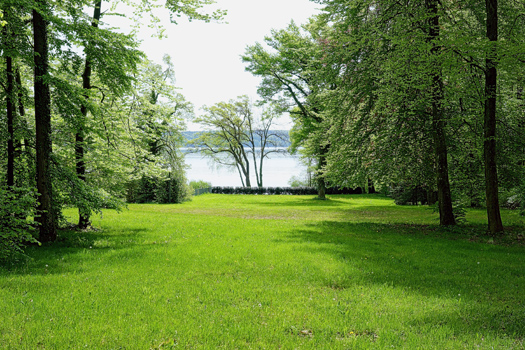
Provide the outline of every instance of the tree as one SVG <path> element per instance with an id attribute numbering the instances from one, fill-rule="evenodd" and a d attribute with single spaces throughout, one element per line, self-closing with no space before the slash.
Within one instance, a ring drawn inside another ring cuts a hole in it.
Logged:
<path id="1" fill-rule="evenodd" d="M 498 181 L 496 155 L 496 117 L 497 109 L 496 105 L 497 91 L 497 60 L 498 22 L 498 4 L 497 0 L 486 0 L 486 35 L 490 43 L 485 62 L 485 88 L 484 119 L 484 155 L 487 211 L 489 232 L 494 233 L 499 233 L 503 231 L 503 227 L 499 208 L 498 189 Z"/>
<path id="2" fill-rule="evenodd" d="M 152 173 L 160 174 L 163 181 L 169 179 L 168 200 L 181 197 L 173 190 L 175 183 L 185 186 L 184 167 L 179 148 L 182 142 L 177 119 L 179 114 L 188 112 L 190 105 L 176 94 L 176 107 L 167 114 L 172 120 L 156 130 L 162 133 L 149 137 L 149 141 L 160 139 L 164 144 L 154 156 L 146 156 L 150 150 L 141 142 L 145 134 L 139 125 L 140 118 L 135 115 L 124 116 L 120 107 L 127 106 L 132 115 L 137 110 L 133 82 L 137 77 L 136 65 L 143 54 L 137 50 L 138 45 L 132 35 L 126 35 L 98 27 L 101 1 L 71 0 L 50 3 L 44 0 L 4 0 L 0 6 L 0 51 L 3 58 L 0 62 L 0 86 L 3 90 L 0 96 L 0 102 L 5 102 L 5 109 L 0 112 L 0 170 L 3 175 L 0 181 L 0 190 L 3 194 L 8 187 L 11 192 L 2 198 L 2 206 L 11 212 L 12 216 L 0 224 L 19 232 L 19 228 L 29 229 L 31 225 L 22 224 L 25 217 L 34 217 L 38 223 L 39 241 L 55 241 L 57 225 L 62 220 L 61 209 L 63 205 L 74 205 L 80 209 L 79 227 L 88 225 L 90 212 L 120 205 L 125 193 L 125 185 L 137 169 L 142 174 L 146 168 Z M 166 5 L 179 14 L 206 21 L 222 18 L 224 11 L 218 11 L 212 14 L 201 12 L 202 6 L 213 2 L 208 0 L 169 1 Z M 95 14 L 91 17 L 84 13 L 85 6 L 95 3 Z M 38 204 L 34 212 L 28 199 L 37 192 Z M 153 3 L 148 0 L 139 1 L 136 10 L 143 9 Z M 141 164 L 144 157 L 155 159 L 148 167 Z M 17 235 L 23 239 L 8 238 L 16 245 L 29 236 Z M 166 111 L 166 102 L 158 103 L 158 110 Z M 150 118 L 158 118 L 156 111 Z M 80 54 L 83 46 L 85 57 Z"/>
<path id="3" fill-rule="evenodd" d="M 235 167 L 239 174 L 241 181 L 243 187 L 251 187 L 250 176 L 250 162 L 248 152 L 244 145 L 249 141 L 245 132 L 247 120 L 245 119 L 251 117 L 251 111 L 248 107 L 248 98 L 236 101 L 230 100 L 228 103 L 222 102 L 210 107 L 204 107 L 205 114 L 195 119 L 195 122 L 201 124 L 206 128 L 204 133 L 203 133 L 191 142 L 194 148 L 217 163 L 229 167 Z"/>
<path id="4" fill-rule="evenodd" d="M 185 177 L 185 170 L 184 157 L 180 149 L 185 141 L 181 131 L 185 128 L 184 120 L 190 118 L 193 114 L 193 106 L 178 92 L 174 86 L 175 81 L 174 70 L 170 57 L 166 55 L 163 60 L 164 66 L 145 61 L 140 71 L 141 75 L 136 84 L 136 89 L 133 98 L 135 102 L 131 114 L 139 132 L 138 139 L 146 152 L 142 153 L 143 162 L 149 165 L 137 172 L 142 175 L 141 181 L 148 180 L 155 184 L 153 191 L 149 191 L 148 195 L 151 200 L 163 203 L 179 203 L 188 199 L 190 190 Z"/>
<path id="5" fill-rule="evenodd" d="M 440 35 L 438 6 L 437 2 L 429 1 L 422 3 L 401 3 L 387 0 L 378 2 L 358 1 L 347 9 L 342 9 L 340 2 L 327 2 L 326 15 L 321 18 L 327 27 L 322 34 L 322 45 L 325 53 L 322 68 L 334 87 L 326 98 L 330 101 L 326 114 L 331 121 L 332 146 L 327 167 L 328 177 L 334 177 L 343 183 L 344 176 L 359 177 L 373 175 L 378 180 L 400 182 L 409 174 L 420 174 L 411 181 L 427 182 L 428 174 L 434 171 L 437 175 L 432 185 L 428 183 L 429 191 L 436 187 L 438 191 L 441 225 L 455 224 L 452 208 L 447 160 L 447 115 L 444 111 L 444 96 L 441 66 L 448 58 L 444 53 L 443 42 Z M 422 150 L 428 149 L 428 144 L 434 149 L 433 156 Z M 406 168 L 413 168 L 416 163 L 419 170 L 407 172 Z"/>
<path id="6" fill-rule="evenodd" d="M 57 237 L 56 214 L 53 204 L 52 180 L 50 172 L 50 165 L 52 153 L 51 126 L 51 100 L 49 72 L 48 39 L 48 21 L 46 17 L 49 16 L 49 6 L 45 0 L 36 0 L 33 10 L 34 52 L 34 82 L 35 104 L 36 146 L 36 158 L 37 190 L 39 194 L 39 203 L 36 215 L 40 230 L 39 239 L 42 242 L 54 241 Z"/>
<path id="7" fill-rule="evenodd" d="M 205 132 L 201 133 L 196 139 L 189 141 L 196 151 L 200 152 L 218 164 L 237 169 L 243 187 L 251 187 L 250 170 L 250 158 L 252 159 L 258 188 L 263 186 L 263 168 L 264 160 L 272 153 L 284 152 L 279 147 L 285 137 L 279 132 L 271 130 L 272 123 L 277 118 L 279 113 L 276 109 L 271 107 L 263 111 L 261 119 L 254 116 L 253 106 L 247 96 L 241 96 L 236 100 L 231 100 L 227 102 L 221 102 L 211 107 L 205 107 L 205 114 L 195 119 L 195 122 L 199 123 L 205 127 Z"/>
<path id="8" fill-rule="evenodd" d="M 250 115 L 247 119 L 247 133 L 248 145 L 253 161 L 257 185 L 259 188 L 263 188 L 263 170 L 264 160 L 269 157 L 271 153 L 283 153 L 287 152 L 283 148 L 287 136 L 281 131 L 270 130 L 275 120 L 280 117 L 281 112 L 278 106 L 274 105 L 270 105 L 262 110 L 262 114 L 260 118 L 254 118 Z"/>
<path id="9" fill-rule="evenodd" d="M 272 36 L 266 37 L 265 42 L 270 49 L 266 49 L 260 43 L 247 47 L 242 59 L 248 64 L 246 70 L 263 79 L 258 89 L 259 94 L 265 101 L 275 103 L 290 113 L 294 122 L 294 127 L 290 135 L 292 145 L 301 143 L 303 154 L 307 157 L 314 157 L 317 161 L 317 177 L 318 197 L 324 200 L 326 186 L 324 177 L 322 175 L 326 162 L 326 156 L 330 147 L 326 135 L 326 126 L 322 114 L 324 100 L 317 98 L 326 88 L 323 80 L 317 75 L 321 65 L 319 53 L 319 46 L 316 41 L 315 32 L 303 30 L 292 22 L 286 29 L 272 32 Z M 300 147 L 292 148 L 292 152 Z"/>
<path id="10" fill-rule="evenodd" d="M 76 169 L 77 177 L 82 181 L 86 182 L 86 168 L 84 158 L 84 132 L 85 134 L 84 127 L 85 122 L 81 120 L 79 123 L 80 125 L 75 135 L 75 147 Z M 83 89 L 88 90 L 92 89 L 91 83 L 92 65 L 90 55 L 86 54 L 84 69 L 82 76 L 82 85 Z M 80 205 L 79 208 L 79 218 L 78 227 L 84 229 L 91 225 L 90 218 L 90 209 Z M 101 14 L 101 7 L 102 1 L 96 0 L 95 3 L 92 24 L 92 28 L 98 28 Z M 86 104 L 82 104 L 80 109 L 83 119 L 87 118 L 88 108 Z M 87 93 L 83 96 L 88 100 L 89 96 Z M 87 45 L 92 44 L 88 42 Z"/>
<path id="11" fill-rule="evenodd" d="M 15 121 L 15 74 L 13 66 L 14 45 L 13 34 L 9 25 L 4 25 L 8 23 L 4 23 L 3 34 L 3 38 L 5 50 L 6 72 L 6 118 L 8 135 L 7 140 L 7 172 L 6 176 L 8 188 L 12 189 L 14 185 L 15 149 L 14 143 L 15 143 L 14 125 Z"/>
<path id="12" fill-rule="evenodd" d="M 427 39 L 431 46 L 430 51 L 432 66 L 431 76 L 432 82 L 430 87 L 432 110 L 432 125 L 436 158 L 438 198 L 440 221 L 440 225 L 455 225 L 456 223 L 452 208 L 452 199 L 450 189 L 448 165 L 448 156 L 446 132 L 446 118 L 443 110 L 444 88 L 441 66 L 442 63 L 439 56 L 442 48 L 438 42 L 440 38 L 440 18 L 438 12 L 438 0 L 425 0 L 425 8 L 428 18 L 428 34 Z"/>

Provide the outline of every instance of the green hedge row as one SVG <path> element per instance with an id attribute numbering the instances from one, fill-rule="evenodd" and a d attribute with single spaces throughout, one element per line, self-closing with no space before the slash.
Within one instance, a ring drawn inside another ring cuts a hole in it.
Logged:
<path id="1" fill-rule="evenodd" d="M 261 187 L 263 188 L 255 187 L 211 187 L 211 193 L 222 194 L 247 194 L 270 195 L 315 195 L 318 193 L 316 188 L 312 187 Z M 326 188 L 326 195 L 337 194 L 362 194 L 363 192 L 361 188 L 357 188 L 353 189 L 349 188 Z"/>

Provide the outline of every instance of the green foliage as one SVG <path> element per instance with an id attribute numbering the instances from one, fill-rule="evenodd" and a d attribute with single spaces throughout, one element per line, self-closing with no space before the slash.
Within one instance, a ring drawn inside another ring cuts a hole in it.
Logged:
<path id="1" fill-rule="evenodd" d="M 178 23 L 175 20 L 183 15 L 187 17 L 190 21 L 195 19 L 198 20 L 202 20 L 206 22 L 213 20 L 222 20 L 227 13 L 226 9 L 225 11 L 220 9 L 210 14 L 199 11 L 206 5 L 214 4 L 217 1 L 211 0 L 167 0 L 165 3 L 166 8 L 168 8 L 172 13 L 171 21 L 174 23 Z"/>
<path id="2" fill-rule="evenodd" d="M 407 184 L 399 184 L 392 187 L 389 192 L 389 196 L 392 197 L 397 205 L 402 205 L 413 204 L 411 205 L 426 204 L 427 202 L 427 190 L 420 186 Z"/>
<path id="3" fill-rule="evenodd" d="M 324 6 L 322 15 L 312 18 L 304 28 L 306 37 L 293 27 L 274 33 L 265 42 L 274 50 L 264 50 L 260 44 L 249 47 L 244 60 L 249 63 L 248 70 L 255 74 L 265 76 L 258 93 L 264 98 L 276 98 L 281 86 L 285 96 L 296 96 L 295 123 L 291 133 L 294 148 L 303 147 L 303 152 L 316 153 L 315 145 L 327 145 L 327 164 L 320 163 L 320 171 L 328 181 L 339 183 L 362 183 L 369 179 L 380 185 L 395 183 L 418 184 L 428 191 L 438 190 L 442 197 L 443 223 L 451 224 L 451 197 L 460 198 L 465 205 L 479 207 L 485 202 L 483 157 L 485 101 L 485 59 L 498 51 L 498 136 L 498 167 L 500 186 L 510 191 L 524 176 L 523 145 L 523 72 L 519 72 L 525 39 L 523 9 L 512 1 L 498 1 L 500 39 L 496 44 L 487 42 L 485 25 L 486 9 L 473 1 L 460 6 L 436 1 L 414 2 L 318 0 Z M 401 202 L 421 200 L 402 190 L 397 194 L 408 196 Z M 317 118 L 303 119 L 308 109 L 317 111 Z M 300 59 L 305 52 L 309 52 L 308 59 Z M 316 39 L 300 41 L 309 36 Z"/>
<path id="4" fill-rule="evenodd" d="M 194 181 L 190 181 L 189 186 L 194 190 L 199 189 L 212 187 L 212 184 L 203 180 L 197 180 L 199 181 L 192 180 Z"/>
<path id="5" fill-rule="evenodd" d="M 0 27 L 2 27 L 6 25 L 8 23 L 4 20 L 3 19 L 3 12 L 0 8 Z"/>
<path id="6" fill-rule="evenodd" d="M 461 201 L 457 200 L 453 201 L 453 206 L 452 208 L 454 217 L 456 221 L 456 223 L 460 224 L 464 224 L 467 222 L 466 218 L 467 214 L 467 210 L 465 206 Z M 435 213 L 439 213 L 439 209 L 438 202 L 435 203 L 429 206 L 429 209 L 433 211 Z"/>
<path id="7" fill-rule="evenodd" d="M 189 146 L 193 148 L 193 152 L 199 152 L 210 159 L 219 166 L 223 166 L 237 170 L 243 187 L 251 187 L 250 172 L 254 170 L 258 188 L 263 186 L 263 168 L 264 160 L 272 153 L 283 153 L 284 150 L 277 148 L 285 143 L 286 137 L 281 132 L 270 130 L 275 119 L 279 117 L 280 111 L 274 104 L 262 110 L 261 116 L 255 115 L 256 111 L 248 96 L 244 95 L 227 102 L 221 102 L 209 107 L 204 107 L 205 114 L 193 120 L 195 122 L 201 124 L 205 130 L 189 142 Z"/>
<path id="8" fill-rule="evenodd" d="M 299 176 L 292 176 L 292 178 L 290 178 L 288 182 L 289 186 L 293 188 L 300 187 L 307 187 L 310 185 L 311 185 L 309 180 L 307 179 L 300 178 Z"/>
<path id="9" fill-rule="evenodd" d="M 36 202 L 36 193 L 35 189 L 21 188 L 15 188 L 7 189 L 0 186 L 0 262 L 12 262 L 18 259 L 24 252 L 24 248 L 27 244 L 38 243 L 32 235 L 35 223 L 32 218 L 35 210 Z"/>
<path id="10" fill-rule="evenodd" d="M 157 187 L 156 194 L 156 203 L 181 203 L 190 199 L 193 192 L 192 188 L 188 185 L 184 173 L 180 172 L 176 173 L 173 172 L 169 174 L 169 178 L 161 180 Z"/>
<path id="11" fill-rule="evenodd" d="M 168 171 L 183 175 L 184 169 L 183 158 L 178 149 L 182 143 L 181 130 L 185 127 L 184 120 L 192 111 L 192 107 L 174 87 L 174 72 L 169 57 L 164 58 L 164 65 L 157 65 L 144 59 L 145 55 L 138 50 L 138 42 L 133 34 L 119 33 L 88 14 L 97 3 L 107 16 L 106 2 L 67 1 L 57 2 L 50 6 L 44 1 L 39 1 L 45 8 L 38 9 L 50 25 L 49 38 L 50 68 L 47 81 L 51 87 L 51 101 L 53 154 L 51 158 L 53 175 L 49 188 L 54 189 L 53 210 L 58 213 L 63 206 L 75 206 L 88 217 L 91 212 L 98 212 L 103 208 L 121 208 L 126 192 L 126 184 L 132 179 L 143 175 L 160 178 Z M 17 186 L 34 187 L 35 161 L 34 89 L 26 88 L 33 85 L 34 47 L 27 39 L 31 34 L 31 12 L 38 2 L 5 0 L 1 10 L 7 22 L 1 33 L 0 51 L 11 58 L 17 80 L 13 90 L 14 112 L 15 180 Z M 162 3 L 178 15 L 183 14 L 192 19 L 206 20 L 220 19 L 226 12 L 219 10 L 210 15 L 201 9 L 214 1 L 204 0 L 184 0 Z M 158 198 L 163 201 L 179 201 L 189 192 L 179 177 L 159 188 Z M 8 138 L 2 110 L 0 114 L 0 169 L 4 175 L 6 161 L 5 142 Z M 142 16 L 160 5 L 148 0 L 136 2 L 124 1 Z M 7 69 L 2 59 L 0 76 L 1 96 L 5 97 Z M 111 4 L 110 15 L 118 14 L 114 12 L 119 1 Z M 166 191 L 170 195 L 164 200 Z"/>
<path id="12" fill-rule="evenodd" d="M 513 210 L 520 209 L 523 213 L 525 210 L 525 186 L 521 185 L 522 186 L 516 186 L 509 190 L 504 191 L 500 196 L 500 200 L 502 207 Z"/>
<path id="13" fill-rule="evenodd" d="M 126 199 L 128 203 L 181 203 L 190 199 L 193 191 L 187 183 L 184 173 L 178 173 L 172 172 L 163 176 L 149 176 L 143 175 L 141 178 L 130 181 L 127 185 L 127 195 Z"/>
<path id="14" fill-rule="evenodd" d="M 252 194 L 261 195 L 310 195 L 317 194 L 317 188 L 304 186 L 298 187 L 220 187 L 212 187 L 211 193 L 220 194 L 241 194 L 248 195 Z M 334 195 L 347 194 L 362 194 L 363 192 L 361 188 L 338 188 L 332 187 L 326 189 L 326 194 Z"/>

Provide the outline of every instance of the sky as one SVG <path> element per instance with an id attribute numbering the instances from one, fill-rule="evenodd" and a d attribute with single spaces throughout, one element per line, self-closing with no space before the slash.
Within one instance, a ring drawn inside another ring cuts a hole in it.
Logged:
<path id="1" fill-rule="evenodd" d="M 190 22 L 181 18 L 177 25 L 169 23 L 169 14 L 166 10 L 158 13 L 168 38 L 160 39 L 152 37 L 155 31 L 145 27 L 140 29 L 138 37 L 142 41 L 141 50 L 145 52 L 149 59 L 157 63 L 162 63 L 162 57 L 166 54 L 170 55 L 175 68 L 176 86 L 181 88 L 180 92 L 195 106 L 195 113 L 199 115 L 202 105 L 210 106 L 222 101 L 227 101 L 242 95 L 249 95 L 255 102 L 257 98 L 257 87 L 260 80 L 245 70 L 245 65 L 239 57 L 244 53 L 246 46 L 265 41 L 264 37 L 270 35 L 272 29 L 283 29 L 293 20 L 298 24 L 306 23 L 307 19 L 318 12 L 319 5 L 307 0 L 217 0 L 216 7 L 229 11 L 223 23 L 206 23 L 199 21 Z M 277 128 L 290 128 L 289 118 L 283 117 Z M 198 126 L 190 122 L 187 130 L 199 130 Z"/>

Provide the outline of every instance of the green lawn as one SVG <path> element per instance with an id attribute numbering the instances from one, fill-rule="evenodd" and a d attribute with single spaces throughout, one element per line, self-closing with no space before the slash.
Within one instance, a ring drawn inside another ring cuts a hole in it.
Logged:
<path id="1" fill-rule="evenodd" d="M 374 195 L 331 196 L 329 201 L 313 200 L 311 196 L 251 196 L 203 195 L 181 205 L 131 205 L 120 214 L 109 210 L 93 220 L 98 230 L 87 232 L 61 232 L 60 243 L 27 250 L 32 259 L 22 267 L 0 268 L 0 349 L 382 349 L 523 349 L 525 344 L 525 244 L 520 239 L 525 231 L 523 221 L 516 212 L 502 211 L 504 222 L 511 227 L 505 237 L 494 239 L 483 235 L 485 228 L 483 210 L 468 211 L 468 225 L 451 230 L 437 228 L 437 215 L 425 207 L 398 207 L 388 198 Z M 65 212 L 74 221 L 74 209 Z"/>

